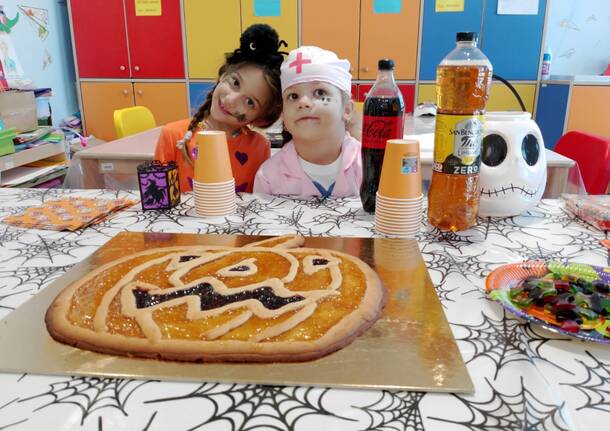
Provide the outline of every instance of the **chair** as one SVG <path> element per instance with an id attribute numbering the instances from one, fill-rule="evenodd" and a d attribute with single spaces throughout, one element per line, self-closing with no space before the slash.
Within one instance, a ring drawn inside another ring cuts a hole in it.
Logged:
<path id="1" fill-rule="evenodd" d="M 120 138 L 131 135 L 156 127 L 156 122 L 152 113 L 149 109 L 143 106 L 135 106 L 114 111 L 114 122 L 117 138 Z"/>
<path id="2" fill-rule="evenodd" d="M 585 188 L 588 194 L 605 194 L 608 188 L 610 181 L 610 139 L 577 131 L 570 131 L 560 138 L 554 150 L 556 152 L 576 161 L 579 167 L 581 173 Z"/>

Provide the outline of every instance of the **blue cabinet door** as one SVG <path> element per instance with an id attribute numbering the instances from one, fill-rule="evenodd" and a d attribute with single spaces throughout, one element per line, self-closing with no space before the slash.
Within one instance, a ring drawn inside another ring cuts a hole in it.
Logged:
<path id="1" fill-rule="evenodd" d="M 192 115 L 196 112 L 206 99 L 207 95 L 212 89 L 214 85 L 214 82 L 190 82 L 189 85 L 190 114 Z"/>
<path id="2" fill-rule="evenodd" d="M 537 76 L 540 54 L 546 5 L 547 0 L 540 0 L 537 15 L 497 15 L 497 8 L 498 0 L 486 0 L 484 23 L 484 32 L 480 46 L 491 62 L 495 73 L 509 80 L 536 80 Z"/>
<path id="3" fill-rule="evenodd" d="M 539 93 L 536 112 L 536 122 L 541 130 L 546 148 L 553 149 L 563 133 L 569 93 L 569 84 L 548 84 L 542 83 L 539 89 Z"/>
<path id="4" fill-rule="evenodd" d="M 423 17 L 423 25 L 421 41 L 419 80 L 436 80 L 436 67 L 440 62 L 455 46 L 455 37 L 457 32 L 474 32 L 481 33 L 482 23 L 483 0 L 464 0 L 464 12 L 435 12 L 435 0 L 425 0 L 424 4 Z"/>

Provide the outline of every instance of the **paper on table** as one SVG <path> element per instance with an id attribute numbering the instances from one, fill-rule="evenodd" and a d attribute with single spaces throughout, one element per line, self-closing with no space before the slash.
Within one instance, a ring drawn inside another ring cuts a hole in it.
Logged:
<path id="1" fill-rule="evenodd" d="M 497 15 L 537 15 L 539 8 L 539 0 L 498 0 L 497 9 Z"/>

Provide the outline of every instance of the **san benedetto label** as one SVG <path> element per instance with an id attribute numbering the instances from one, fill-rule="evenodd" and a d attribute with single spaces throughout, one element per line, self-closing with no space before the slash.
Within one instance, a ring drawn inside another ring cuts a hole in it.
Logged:
<path id="1" fill-rule="evenodd" d="M 433 169 L 437 172 L 460 175 L 478 174 L 480 167 L 480 154 L 483 131 L 484 115 L 460 115 L 438 114 L 436 120 L 436 126 L 434 150 L 434 160 Z"/>

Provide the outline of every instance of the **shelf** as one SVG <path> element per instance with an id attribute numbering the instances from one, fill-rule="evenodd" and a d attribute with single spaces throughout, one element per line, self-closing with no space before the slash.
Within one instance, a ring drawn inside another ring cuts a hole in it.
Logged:
<path id="1" fill-rule="evenodd" d="M 41 146 L 20 151 L 15 153 L 0 157 L 0 172 L 6 171 L 29 163 L 57 155 L 64 154 L 65 152 L 64 141 L 57 143 L 50 143 Z"/>
<path id="2" fill-rule="evenodd" d="M 0 184 L 0 187 L 5 188 L 31 188 L 56 178 L 63 177 L 67 174 L 68 166 L 66 165 L 58 165 L 49 171 L 44 168 L 36 168 L 40 173 L 35 175 L 33 171 L 29 176 L 29 179 L 19 182 L 15 184 Z"/>

